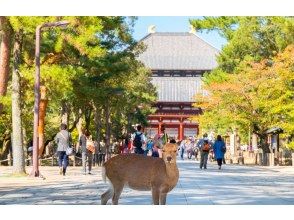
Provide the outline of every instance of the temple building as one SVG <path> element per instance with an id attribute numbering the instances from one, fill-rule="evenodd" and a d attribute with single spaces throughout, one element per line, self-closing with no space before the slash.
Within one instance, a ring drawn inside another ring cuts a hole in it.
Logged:
<path id="1" fill-rule="evenodd" d="M 158 97 L 157 101 L 154 105 L 156 112 L 148 116 L 149 126 L 147 129 L 147 135 L 153 137 L 160 129 L 162 124 L 165 124 L 166 130 L 169 136 L 173 137 L 180 140 L 185 136 L 194 136 L 198 135 L 199 129 L 198 123 L 192 122 L 189 118 L 194 115 L 200 114 L 202 110 L 191 105 L 196 101 L 193 98 L 197 92 L 205 95 L 206 91 L 202 90 L 202 82 L 201 78 L 205 72 L 209 72 L 217 66 L 216 56 L 220 52 L 214 47 L 196 35 L 193 29 L 189 32 L 155 32 L 155 26 L 148 29 L 148 35 L 141 40 L 145 45 L 147 49 L 138 57 L 144 64 L 152 70 L 152 82 L 157 89 Z"/>

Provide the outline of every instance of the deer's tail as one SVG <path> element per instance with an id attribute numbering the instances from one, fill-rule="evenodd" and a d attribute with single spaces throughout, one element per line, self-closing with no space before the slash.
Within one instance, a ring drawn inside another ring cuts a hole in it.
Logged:
<path id="1" fill-rule="evenodd" d="M 102 167 L 102 179 L 106 184 L 106 170 L 104 164 Z"/>

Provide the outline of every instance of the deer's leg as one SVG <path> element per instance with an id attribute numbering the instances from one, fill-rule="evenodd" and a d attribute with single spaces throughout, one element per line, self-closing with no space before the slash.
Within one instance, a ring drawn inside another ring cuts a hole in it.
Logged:
<path id="1" fill-rule="evenodd" d="M 166 203 L 166 201 L 167 193 L 160 193 L 160 205 L 165 205 Z"/>
<path id="2" fill-rule="evenodd" d="M 159 205 L 159 201 L 160 193 L 158 188 L 160 187 L 152 187 L 152 194 L 153 204 L 155 205 Z"/>
<path id="3" fill-rule="evenodd" d="M 106 205 L 108 201 L 111 197 L 113 197 L 114 192 L 112 184 L 107 191 L 101 195 L 101 205 Z"/>
<path id="4" fill-rule="evenodd" d="M 120 184 L 116 184 L 114 187 L 114 192 L 112 200 L 112 204 L 114 205 L 118 205 L 118 201 L 123 190 L 124 186 L 124 184 L 122 183 L 118 183 Z"/>

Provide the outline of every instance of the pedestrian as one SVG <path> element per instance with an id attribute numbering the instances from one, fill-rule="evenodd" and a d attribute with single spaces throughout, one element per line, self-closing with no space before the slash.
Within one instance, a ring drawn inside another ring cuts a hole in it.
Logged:
<path id="1" fill-rule="evenodd" d="M 99 147 L 98 162 L 98 166 L 102 166 L 103 165 L 105 161 L 106 149 L 105 142 L 103 141 L 101 141 Z"/>
<path id="2" fill-rule="evenodd" d="M 209 143 L 209 141 L 207 137 L 207 136 L 206 132 L 203 136 L 203 138 L 198 141 L 197 146 L 199 148 L 200 152 L 200 168 L 201 170 L 203 166 L 205 170 L 206 168 L 207 170 L 207 163 L 209 152 L 211 147 L 211 143 Z"/>
<path id="3" fill-rule="evenodd" d="M 140 125 L 137 126 L 137 131 L 134 133 L 132 138 L 133 142 L 133 147 L 135 148 L 134 150 L 136 154 L 144 154 L 144 152 L 143 148 L 146 143 L 146 138 L 142 131 L 140 130 L 142 130 L 142 126 Z"/>
<path id="4" fill-rule="evenodd" d="M 68 156 L 66 153 L 67 147 L 68 149 L 71 145 L 72 140 L 70 132 L 67 131 L 67 125 L 65 124 L 61 124 L 60 131 L 55 137 L 55 139 L 54 139 L 57 144 L 57 151 L 58 159 L 59 171 L 60 175 L 61 175 L 65 176 L 68 164 Z"/>
<path id="5" fill-rule="evenodd" d="M 89 150 L 91 147 L 95 149 L 93 142 L 91 139 L 91 136 L 89 131 L 84 129 L 82 129 L 82 134 L 80 135 L 79 142 L 82 154 L 82 172 L 85 176 L 86 175 L 87 167 L 87 161 L 88 163 L 88 174 L 91 174 L 92 164 L 93 157 L 92 156 L 93 152 Z"/>
<path id="6" fill-rule="evenodd" d="M 94 151 L 93 158 L 93 166 L 96 166 L 96 163 L 98 166 L 98 161 L 99 147 L 99 143 L 96 141 L 94 141 L 95 153 Z"/>
<path id="7" fill-rule="evenodd" d="M 219 171 L 221 169 L 223 158 L 224 160 L 224 155 L 226 151 L 226 147 L 224 141 L 222 139 L 221 135 L 219 135 L 218 134 L 217 139 L 214 144 L 213 147 L 214 154 L 217 161 Z"/>
<path id="8" fill-rule="evenodd" d="M 129 139 L 128 135 L 126 135 L 122 143 L 122 154 L 128 154 L 129 152 L 129 148 L 128 148 L 130 140 Z"/>
<path id="9" fill-rule="evenodd" d="M 152 155 L 152 150 L 154 145 L 152 140 L 150 137 L 146 145 L 146 149 L 144 153 L 146 156 L 151 155 Z"/>
<path id="10" fill-rule="evenodd" d="M 186 143 L 186 147 L 187 157 L 189 159 L 191 159 L 193 155 L 193 144 L 191 138 L 189 138 Z"/>
<path id="11" fill-rule="evenodd" d="M 180 146 L 180 156 L 183 161 L 184 159 L 184 154 L 186 146 L 186 137 L 183 137 L 185 138 L 181 141 Z"/>
<path id="12" fill-rule="evenodd" d="M 156 136 L 155 134 L 154 141 L 154 150 L 158 152 L 160 158 L 162 158 L 162 149 L 165 144 L 168 143 L 168 136 L 166 132 L 165 131 L 165 125 L 163 124 L 161 125 L 160 134 L 159 132 Z"/>

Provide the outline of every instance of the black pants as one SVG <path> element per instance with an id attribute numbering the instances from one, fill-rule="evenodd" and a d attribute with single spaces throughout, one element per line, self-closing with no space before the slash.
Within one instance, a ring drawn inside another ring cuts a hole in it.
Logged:
<path id="1" fill-rule="evenodd" d="M 104 165 L 103 164 L 105 161 L 105 153 L 99 153 L 98 156 L 98 162 L 97 160 L 98 166 Z"/>
<path id="2" fill-rule="evenodd" d="M 137 148 L 136 146 L 135 151 L 135 153 L 138 154 L 144 154 L 144 150 L 141 148 Z"/>
<path id="3" fill-rule="evenodd" d="M 220 166 L 222 165 L 223 158 L 219 158 L 221 159 L 217 159 L 217 163 L 219 167 Z"/>
<path id="4" fill-rule="evenodd" d="M 66 151 L 59 151 L 57 152 L 58 156 L 58 164 L 60 168 L 63 167 L 63 174 L 67 173 L 66 172 L 66 171 L 68 164 L 68 155 L 66 155 Z"/>

